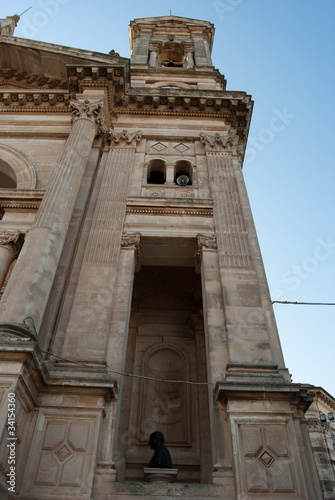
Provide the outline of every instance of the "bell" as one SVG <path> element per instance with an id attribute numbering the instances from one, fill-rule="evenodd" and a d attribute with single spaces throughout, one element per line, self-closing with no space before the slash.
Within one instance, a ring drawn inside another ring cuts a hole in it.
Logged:
<path id="1" fill-rule="evenodd" d="M 177 177 L 176 182 L 178 185 L 183 186 L 187 185 L 190 181 L 190 180 L 188 176 L 183 174 Z"/>

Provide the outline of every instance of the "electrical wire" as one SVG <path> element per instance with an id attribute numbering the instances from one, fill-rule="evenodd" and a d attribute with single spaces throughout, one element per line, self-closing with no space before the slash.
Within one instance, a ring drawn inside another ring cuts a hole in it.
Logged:
<path id="1" fill-rule="evenodd" d="M 184 380 L 177 380 L 163 379 L 152 377 L 148 377 L 146 376 L 127 373 L 114 370 L 108 370 L 90 365 L 86 363 L 61 357 L 50 352 L 40 349 L 44 353 L 61 360 L 67 362 L 75 364 L 92 369 L 114 374 L 129 377 L 147 380 L 151 381 L 155 381 L 169 383 L 181 383 L 190 385 L 203 386 L 215 386 L 215 383 L 201 382 L 195 382 Z"/>
<path id="2" fill-rule="evenodd" d="M 287 301 L 279 301 L 273 300 L 275 301 L 271 301 L 271 304 L 277 304 L 275 303 L 281 304 L 300 305 L 320 305 L 331 306 L 335 306 L 335 303 L 308 302 Z"/>

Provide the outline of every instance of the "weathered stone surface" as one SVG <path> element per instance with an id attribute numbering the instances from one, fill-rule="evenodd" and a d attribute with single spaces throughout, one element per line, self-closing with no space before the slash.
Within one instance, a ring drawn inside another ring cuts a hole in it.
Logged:
<path id="1" fill-rule="evenodd" d="M 212 66 L 211 53 L 214 30 L 212 23 L 173 16 L 133 20 L 131 24 L 131 61 L 113 52 L 107 55 L 5 36 L 0 57 L 0 170 L 15 187 L 0 189 L 0 271 L 6 279 L 0 307 L 0 497 L 8 494 L 6 479 L 9 470 L 6 427 L 8 394 L 15 394 L 17 413 L 17 496 L 23 499 L 110 500 L 189 498 L 234 500 L 244 498 L 315 500 L 331 498 L 332 476 L 328 458 L 330 429 L 319 424 L 316 406 L 310 419 L 304 417 L 312 398 L 296 384 L 292 384 L 283 358 L 242 171 L 242 165 L 252 109 L 252 99 L 244 92 L 226 90 L 224 77 Z M 162 431 L 178 474 L 176 484 L 145 483 L 143 473 L 153 455 L 147 443 L 151 432 Z M 323 401 L 324 411 L 333 410 L 333 399 Z M 21 251 L 16 244 L 29 232 Z"/>

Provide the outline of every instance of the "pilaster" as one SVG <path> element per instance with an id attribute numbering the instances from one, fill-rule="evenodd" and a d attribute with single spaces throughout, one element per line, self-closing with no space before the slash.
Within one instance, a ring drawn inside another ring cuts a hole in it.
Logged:
<path id="1" fill-rule="evenodd" d="M 290 378 L 285 369 L 273 315 L 265 274 L 258 269 L 262 264 L 254 225 L 241 171 L 241 160 L 242 151 L 236 135 L 227 133 L 210 136 L 200 133 L 200 140 L 205 148 L 208 166 L 209 182 L 213 200 L 217 247 L 220 269 L 230 362 L 227 366 L 226 378 L 246 377 L 253 376 L 258 372 L 273 379 L 281 371 L 280 377 Z"/>
<path id="2" fill-rule="evenodd" d="M 141 134 L 130 135 L 125 131 L 118 133 L 110 131 L 109 136 L 111 144 L 104 170 L 99 194 L 89 234 L 71 311 L 66 331 L 62 352 L 63 356 L 77 357 L 77 359 L 92 360 L 104 364 L 106 360 L 106 341 L 108 332 L 122 239 L 123 226 L 126 212 L 126 204 L 134 158 L 136 145 L 141 139 Z"/>

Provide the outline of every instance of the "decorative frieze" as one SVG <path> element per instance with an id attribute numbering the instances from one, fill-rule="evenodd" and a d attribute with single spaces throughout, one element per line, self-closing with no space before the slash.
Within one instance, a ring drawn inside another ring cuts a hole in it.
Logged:
<path id="1" fill-rule="evenodd" d="M 144 207 L 128 206 L 126 211 L 127 215 L 136 214 L 150 215 L 175 216 L 184 216 L 207 217 L 213 217 L 213 209 L 193 209 L 183 208 L 151 207 Z"/>
<path id="2" fill-rule="evenodd" d="M 249 96 L 241 96 L 240 92 L 238 96 L 231 95 L 222 97 L 222 93 L 215 93 L 212 97 L 204 98 L 197 96 L 190 97 L 182 90 L 177 95 L 170 95 L 167 91 L 158 96 L 156 95 L 134 94 L 135 90 L 115 98 L 114 105 L 117 114 L 132 114 L 184 116 L 205 117 L 214 117 L 223 119 L 226 125 L 231 127 L 236 133 L 240 144 L 244 143 L 246 130 L 250 121 L 252 106 L 252 102 Z"/>

